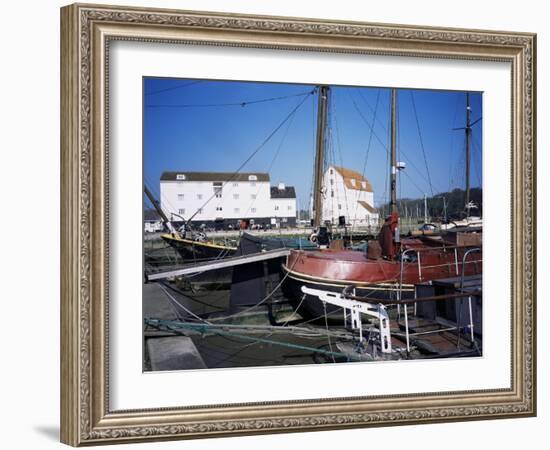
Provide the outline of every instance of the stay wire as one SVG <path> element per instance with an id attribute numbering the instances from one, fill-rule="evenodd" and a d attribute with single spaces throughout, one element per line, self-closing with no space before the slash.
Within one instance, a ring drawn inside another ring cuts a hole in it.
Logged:
<path id="1" fill-rule="evenodd" d="M 245 107 L 249 105 L 269 102 L 282 100 L 290 98 L 305 96 L 307 99 L 307 96 L 312 94 L 316 89 L 291 95 L 267 98 L 262 99 L 238 102 L 219 103 L 207 104 L 157 104 L 145 105 L 146 108 L 192 108 L 215 107 Z"/>
<path id="2" fill-rule="evenodd" d="M 306 96 L 299 104 L 292 109 L 292 110 L 279 124 L 264 140 L 252 153 L 239 167 L 228 180 L 223 183 L 222 187 L 229 183 L 233 181 L 239 173 L 254 156 L 259 152 L 284 125 L 297 111 L 300 107 L 304 104 L 308 97 Z M 216 193 L 214 192 L 188 220 L 189 223 L 199 212 L 203 208 L 215 197 Z M 315 92 L 314 90 L 309 92 L 309 95 L 311 95 Z"/>
<path id="3" fill-rule="evenodd" d="M 434 192 L 429 169 L 428 164 L 424 143 L 417 112 L 416 103 L 414 97 L 414 93 L 411 89 L 410 93 L 417 129 L 419 136 L 420 144 L 422 151 L 428 179 L 430 190 L 432 197 L 434 196 Z"/>

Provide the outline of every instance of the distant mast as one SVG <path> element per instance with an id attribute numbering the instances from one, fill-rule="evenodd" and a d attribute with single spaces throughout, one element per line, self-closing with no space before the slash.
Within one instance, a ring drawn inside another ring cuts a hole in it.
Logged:
<path id="1" fill-rule="evenodd" d="M 466 92 L 466 124 L 465 131 L 466 137 L 465 162 L 465 205 L 467 217 L 469 217 L 470 213 L 470 156 L 471 134 L 471 115 L 470 94 Z"/>
<path id="2" fill-rule="evenodd" d="M 318 229 L 320 227 L 322 218 L 322 186 L 324 167 L 324 161 L 326 138 L 326 129 L 328 106 L 328 100 L 329 86 L 319 86 L 318 103 L 317 133 L 316 140 L 316 149 L 313 203 L 313 207 L 314 219 L 313 226 Z"/>

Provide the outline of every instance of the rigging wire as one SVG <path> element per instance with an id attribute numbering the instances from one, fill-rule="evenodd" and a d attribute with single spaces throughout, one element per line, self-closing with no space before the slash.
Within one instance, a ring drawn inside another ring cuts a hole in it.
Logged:
<path id="1" fill-rule="evenodd" d="M 376 114 L 376 108 L 373 108 L 369 101 L 366 98 L 363 94 L 363 93 L 361 89 L 356 89 L 356 90 L 363 101 L 375 116 Z M 384 125 L 380 119 L 375 119 L 375 123 L 376 121 L 382 128 L 385 133 L 389 132 L 388 131 L 387 127 Z M 380 92 L 381 88 L 377 91 Z"/>
<path id="2" fill-rule="evenodd" d="M 420 140 L 420 144 L 422 151 L 428 179 L 431 195 L 433 198 L 434 194 L 433 187 L 430 174 L 424 143 L 422 135 L 417 111 L 416 104 L 414 97 L 414 93 L 411 89 L 410 93 L 415 119 Z"/>
<path id="3" fill-rule="evenodd" d="M 377 117 L 380 95 L 381 90 L 378 88 L 374 112 L 373 114 L 373 118 L 370 129 L 371 129 L 371 133 L 369 134 L 369 138 L 367 148 L 363 165 L 362 173 L 362 177 L 365 178 L 365 174 L 368 160 L 371 148 L 372 141 L 373 135 L 372 130 Z M 358 219 L 357 218 L 357 211 L 359 203 L 356 203 L 355 208 L 354 216 L 354 220 Z"/>
<path id="4" fill-rule="evenodd" d="M 455 108 L 452 121 L 451 122 L 451 130 L 454 129 L 459 108 L 458 109 L 460 102 L 460 98 L 457 94 L 455 104 Z M 451 156 L 449 159 L 449 167 L 448 176 L 449 182 L 448 191 L 450 192 L 452 187 L 453 165 L 453 157 Z M 450 149 L 451 155 L 456 155 L 454 151 L 455 143 L 456 141 L 454 137 L 456 135 L 452 132 L 450 135 Z"/>
<path id="5" fill-rule="evenodd" d="M 290 95 L 275 97 L 254 100 L 238 102 L 232 102 L 212 104 L 159 104 L 145 105 L 146 108 L 190 108 L 213 107 L 245 107 L 254 104 L 264 103 L 269 102 L 282 100 L 290 98 L 306 96 L 305 97 L 314 93 L 316 89 L 308 91 Z"/>
<path id="6" fill-rule="evenodd" d="M 165 92 L 182 88 L 193 85 L 199 83 L 200 83 L 204 80 L 195 80 L 190 82 L 189 82 L 179 85 L 166 88 L 157 90 L 156 91 L 148 92 L 144 93 L 145 96 L 148 96 L 157 94 Z"/>
<path id="7" fill-rule="evenodd" d="M 336 133 L 336 144 L 340 160 L 340 167 L 344 168 L 343 156 L 342 151 L 339 128 L 337 119 L 336 102 L 337 101 L 333 100 L 332 105 L 333 110 L 334 114 L 330 114 L 334 120 L 335 129 Z M 344 186 L 344 194 L 345 208 L 346 214 L 350 220 L 351 218 L 349 211 L 349 204 L 347 196 L 347 190 Z M 358 179 L 357 182 L 361 182 Z M 337 214 L 340 215 L 340 213 Z"/>
<path id="8" fill-rule="evenodd" d="M 271 161 L 267 169 L 266 173 L 271 173 L 271 170 L 282 148 L 287 136 L 296 115 L 293 115 L 289 121 L 282 136 L 281 140 Z M 261 189 L 261 186 L 258 186 L 258 188 L 252 201 L 246 210 L 246 215 L 256 202 L 259 193 Z"/>
<path id="9" fill-rule="evenodd" d="M 390 152 L 387 143 L 382 142 L 380 138 L 374 131 L 374 127 L 371 127 L 363 113 L 359 108 L 356 102 L 353 98 L 348 92 L 355 108 L 362 119 L 372 132 L 374 136 L 382 146 L 388 154 Z M 427 183 L 425 176 L 416 165 L 413 160 L 406 155 L 404 151 L 402 151 L 401 154 L 404 160 L 414 168 L 420 177 L 424 179 Z M 421 192 L 425 192 L 422 189 Z"/>
<path id="10" fill-rule="evenodd" d="M 476 160 L 472 157 L 472 164 L 475 168 L 476 174 L 478 180 L 479 186 L 482 186 L 482 178 L 480 172 L 480 168 L 478 164 L 473 162 Z M 482 152 L 477 143 L 473 138 L 471 141 L 473 145 L 473 148 L 480 154 L 478 155 L 482 155 Z"/>
<path id="11" fill-rule="evenodd" d="M 232 182 L 239 173 L 254 156 L 259 152 L 284 125 L 297 111 L 300 107 L 304 104 L 308 97 L 304 97 L 304 99 L 293 108 L 290 112 L 277 126 L 262 142 L 252 153 L 239 167 L 233 174 L 229 179 L 222 184 L 222 188 L 228 183 Z M 214 192 L 197 210 L 188 220 L 189 223 L 215 196 L 217 194 Z M 314 90 L 309 92 L 309 95 L 311 95 L 316 91 Z"/>

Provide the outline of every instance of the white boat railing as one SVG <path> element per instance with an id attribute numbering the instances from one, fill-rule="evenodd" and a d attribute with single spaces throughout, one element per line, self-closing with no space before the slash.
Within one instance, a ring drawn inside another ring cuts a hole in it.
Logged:
<path id="1" fill-rule="evenodd" d="M 406 254 L 414 252 L 417 256 L 418 276 L 419 280 L 422 281 L 422 276 L 420 258 L 421 251 L 439 250 L 448 249 L 448 247 L 437 247 L 439 248 L 421 249 L 407 249 L 401 254 L 399 283 L 397 293 L 398 321 L 400 317 L 400 308 L 402 300 L 404 269 L 404 262 Z M 460 292 L 464 292 L 464 284 L 466 264 L 468 256 L 475 252 L 481 252 L 481 247 L 472 247 L 464 252 L 462 260 L 461 277 Z M 408 306 L 405 302 L 404 307 L 405 333 L 407 353 L 410 353 L 410 336 L 408 318 Z M 474 341 L 474 330 L 472 304 L 472 295 L 468 296 L 469 317 L 470 339 L 473 344 Z M 460 301 L 456 327 L 450 328 L 457 330 L 458 347 L 460 343 L 460 326 L 461 306 L 464 297 L 459 297 Z M 458 276 L 458 247 L 454 247 L 456 273 Z M 414 303 L 414 315 L 416 315 L 417 307 L 417 293 L 415 287 L 414 294 L 414 300 L 410 301 Z M 423 334 L 431 334 L 439 332 L 441 330 L 435 330 L 431 332 L 424 332 Z M 481 260 L 472 261 L 474 264 Z"/>

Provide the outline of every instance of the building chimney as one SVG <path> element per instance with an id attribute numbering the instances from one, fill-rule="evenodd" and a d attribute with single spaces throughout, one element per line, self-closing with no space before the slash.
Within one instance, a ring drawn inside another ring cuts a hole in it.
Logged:
<path id="1" fill-rule="evenodd" d="M 278 185 L 278 189 L 281 190 L 285 190 L 285 184 L 283 183 L 279 183 Z"/>

